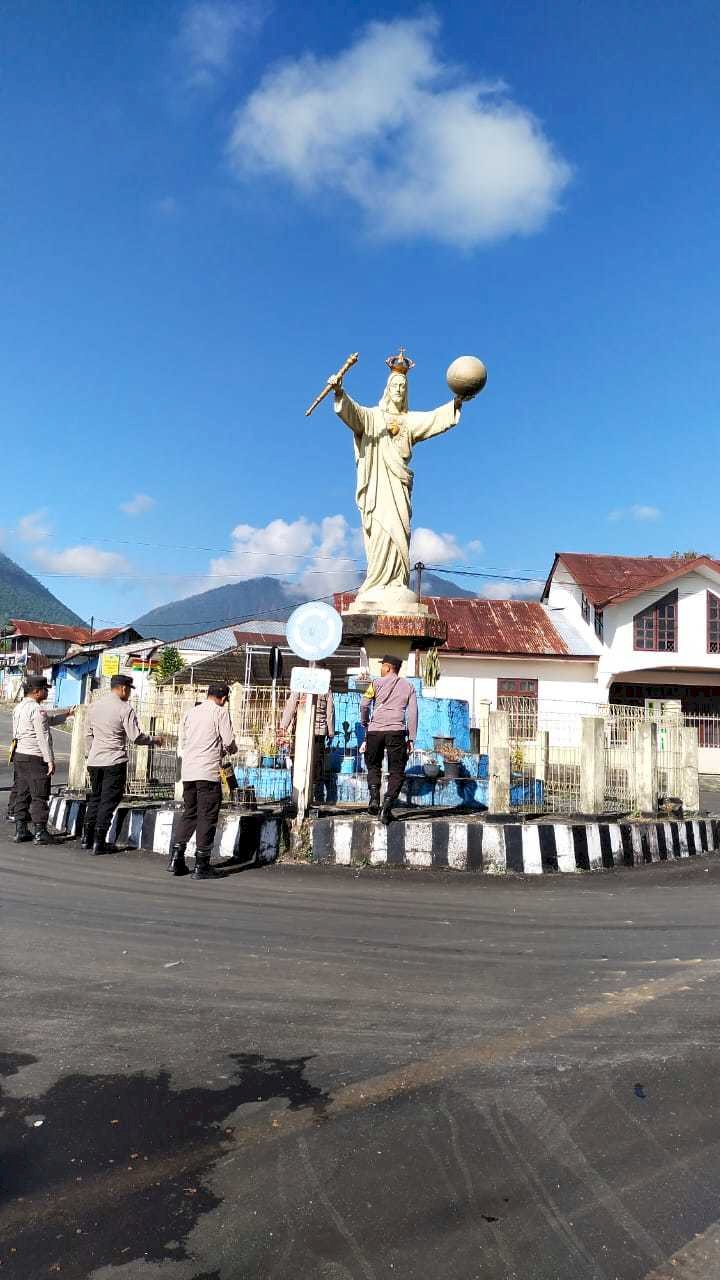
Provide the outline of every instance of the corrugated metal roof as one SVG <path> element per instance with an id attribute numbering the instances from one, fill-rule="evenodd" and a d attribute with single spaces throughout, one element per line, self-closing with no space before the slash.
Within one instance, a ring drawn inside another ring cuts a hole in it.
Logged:
<path id="1" fill-rule="evenodd" d="M 599 607 L 638 595 L 647 590 L 680 577 L 698 567 L 708 567 L 720 573 L 720 562 L 705 556 L 684 560 L 668 557 L 635 557 L 600 555 L 580 553 L 557 553 L 544 593 L 544 598 L 548 595 L 552 579 L 560 561 L 568 569 L 574 580 L 591 603 Z"/>
<path id="2" fill-rule="evenodd" d="M 274 643 L 285 635 L 285 623 L 266 620 L 258 620 L 254 619 L 233 624 L 173 640 L 169 643 L 184 652 L 198 652 L 210 650 L 217 652 L 225 651 L 238 642 L 235 637 L 238 632 L 265 635 L 270 637 L 268 643 Z"/>
<path id="3" fill-rule="evenodd" d="M 61 624 L 38 622 L 20 619 L 9 619 L 15 629 L 15 634 L 22 637 L 39 638 L 54 640 L 66 640 L 73 643 L 82 643 L 89 638 L 90 634 L 89 628 L 78 626 L 72 626 Z"/>
<path id="4" fill-rule="evenodd" d="M 446 652 L 549 656 L 567 656 L 570 651 L 541 605 L 536 602 L 508 600 L 461 599 L 432 597 L 425 600 L 430 612 L 446 623 L 448 630 L 447 642 L 442 648 Z"/>
<path id="5" fill-rule="evenodd" d="M 574 630 L 565 625 L 562 630 L 554 624 L 554 613 L 538 602 L 531 601 L 430 597 L 424 597 L 423 601 L 433 615 L 446 623 L 448 630 L 447 641 L 441 652 L 496 655 L 560 657 L 595 657 L 594 653 Z M 348 594 L 336 597 L 336 608 L 345 609 L 355 596 Z"/>

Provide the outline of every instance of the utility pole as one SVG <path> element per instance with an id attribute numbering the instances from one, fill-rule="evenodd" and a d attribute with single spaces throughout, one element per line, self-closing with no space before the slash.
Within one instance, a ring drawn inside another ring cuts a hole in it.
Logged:
<path id="1" fill-rule="evenodd" d="M 90 632 L 89 641 L 91 642 L 93 637 L 94 625 L 94 615 L 92 615 L 90 621 Z"/>
<path id="2" fill-rule="evenodd" d="M 421 600 L 422 590 L 422 575 L 423 571 L 426 567 L 423 562 L 418 561 L 413 567 L 416 574 L 416 597 L 419 604 Z"/>

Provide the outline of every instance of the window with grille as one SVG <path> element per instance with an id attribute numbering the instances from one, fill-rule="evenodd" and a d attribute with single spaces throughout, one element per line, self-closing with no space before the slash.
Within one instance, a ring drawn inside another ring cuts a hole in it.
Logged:
<path id="1" fill-rule="evenodd" d="M 712 593 L 708 592 L 707 603 L 707 653 L 716 654 L 720 653 L 720 598 Z"/>
<path id="2" fill-rule="evenodd" d="M 497 700 L 498 710 L 507 711 L 509 719 L 509 731 L 511 739 L 526 738 L 534 738 L 537 734 L 538 679 L 510 678 L 498 678 L 497 692 L 498 696 Z"/>
<path id="3" fill-rule="evenodd" d="M 677 652 L 677 631 L 678 594 L 676 590 L 634 617 L 634 650 L 664 652 Z"/>
<path id="4" fill-rule="evenodd" d="M 604 615 L 602 610 L 595 609 L 594 627 L 596 636 L 603 642 L 604 637 Z"/>
<path id="5" fill-rule="evenodd" d="M 590 602 L 584 593 L 581 594 L 581 612 L 583 620 L 589 624 L 590 622 Z"/>

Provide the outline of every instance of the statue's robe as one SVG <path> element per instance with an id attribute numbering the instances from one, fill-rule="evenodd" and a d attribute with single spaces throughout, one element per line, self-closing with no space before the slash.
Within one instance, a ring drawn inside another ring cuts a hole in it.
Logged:
<path id="1" fill-rule="evenodd" d="M 413 473 L 408 464 L 415 444 L 446 432 L 459 422 L 460 412 L 453 400 L 431 412 L 410 412 L 394 414 L 380 408 L 357 405 L 344 391 L 334 401 L 335 411 L 352 431 L 357 473 L 356 502 L 361 515 L 367 563 L 367 575 L 358 592 L 358 603 L 362 597 L 376 597 L 389 588 L 408 588 L 410 571 L 409 553 Z"/>

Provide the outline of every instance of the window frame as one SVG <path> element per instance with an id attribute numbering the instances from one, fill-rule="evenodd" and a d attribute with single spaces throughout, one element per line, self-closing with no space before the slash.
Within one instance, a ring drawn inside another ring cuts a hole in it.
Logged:
<path id="1" fill-rule="evenodd" d="M 633 628 L 633 651 L 643 653 L 677 653 L 679 649 L 679 624 L 678 591 L 675 589 L 634 615 L 632 620 Z M 661 647 L 660 642 L 660 634 L 661 626 L 667 628 L 667 619 L 660 620 L 660 610 L 673 606 L 673 624 L 674 630 L 672 647 L 665 644 Z M 638 625 L 642 619 L 645 622 L 650 618 L 652 629 L 652 641 L 650 645 L 638 644 Z"/>
<path id="2" fill-rule="evenodd" d="M 707 654 L 720 655 L 720 596 L 715 593 L 707 590 L 706 615 L 706 636 Z M 711 618 L 711 611 L 714 606 L 716 616 Z M 717 629 L 714 640 L 712 634 L 713 628 Z"/>
<path id="3" fill-rule="evenodd" d="M 596 637 L 604 644 L 604 610 L 602 609 L 595 608 L 594 615 L 594 629 Z"/>
<path id="4" fill-rule="evenodd" d="M 584 621 L 589 625 L 591 620 L 591 606 L 588 598 L 583 591 L 581 593 L 581 615 Z"/>

